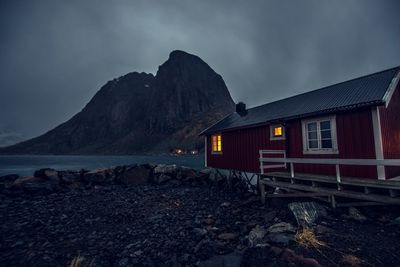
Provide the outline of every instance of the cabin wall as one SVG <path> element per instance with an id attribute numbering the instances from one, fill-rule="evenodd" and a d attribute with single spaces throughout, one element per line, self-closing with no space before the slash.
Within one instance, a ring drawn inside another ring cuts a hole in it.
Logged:
<path id="1" fill-rule="evenodd" d="M 303 150 L 302 129 L 301 120 L 290 121 L 286 130 L 286 135 L 288 150 L 287 157 L 296 158 L 356 158 L 375 159 L 375 154 L 371 109 L 367 109 L 356 112 L 337 114 L 336 119 L 337 137 L 339 154 L 329 154 L 323 155 L 319 154 L 307 155 L 303 154 Z M 239 129 L 234 131 L 222 132 L 222 154 L 216 155 L 211 153 L 211 138 L 207 137 L 207 163 L 209 167 L 238 170 L 249 172 L 259 173 L 259 149 L 278 150 L 285 150 L 285 140 L 270 140 L 270 133 L 269 126 L 261 126 L 259 127 Z M 376 167 L 372 166 L 340 166 L 342 176 L 373 178 L 377 177 Z M 335 175 L 335 166 L 330 165 L 295 164 L 295 172 L 299 172 L 328 175 Z"/>
<path id="2" fill-rule="evenodd" d="M 400 85 L 398 84 L 396 89 L 394 92 L 387 108 L 383 106 L 379 108 L 379 112 L 381 125 L 382 141 L 383 151 L 385 159 L 400 159 Z M 395 177 L 400 176 L 400 167 L 390 166 L 386 166 L 385 169 L 386 177 L 387 179 Z"/>
<path id="3" fill-rule="evenodd" d="M 273 141 L 269 141 L 269 127 L 262 126 L 262 127 L 240 129 L 240 130 L 225 132 L 222 133 L 222 154 L 212 154 L 211 149 L 211 137 L 207 136 L 207 166 L 224 169 L 230 169 L 256 173 L 260 173 L 259 162 L 259 149 L 273 149 L 280 150 L 284 149 L 284 144 L 282 140 Z"/>
<path id="4" fill-rule="evenodd" d="M 370 109 L 354 112 L 337 114 L 336 119 L 337 141 L 339 154 L 316 154 L 318 155 L 303 154 L 303 141 L 302 136 L 301 121 L 293 121 L 289 130 L 290 134 L 290 140 L 289 157 L 296 158 L 326 158 L 359 159 L 375 159 L 375 152 L 373 130 L 372 117 Z M 368 178 L 377 178 L 376 166 L 352 166 L 340 165 L 340 172 L 342 176 Z M 327 165 L 295 164 L 295 172 L 299 172 L 328 175 L 335 175 L 335 165 Z"/>

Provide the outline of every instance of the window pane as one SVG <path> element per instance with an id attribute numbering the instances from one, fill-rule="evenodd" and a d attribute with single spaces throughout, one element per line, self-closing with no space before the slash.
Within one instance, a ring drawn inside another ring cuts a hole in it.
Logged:
<path id="1" fill-rule="evenodd" d="M 282 127 L 275 127 L 274 130 L 274 136 L 277 137 L 282 136 Z"/>
<path id="2" fill-rule="evenodd" d="M 324 139 L 331 139 L 331 131 L 329 130 L 323 130 L 325 131 L 321 131 L 321 138 Z"/>
<path id="3" fill-rule="evenodd" d="M 217 151 L 221 151 L 222 149 L 222 147 L 221 140 L 218 140 L 218 146 Z"/>
<path id="4" fill-rule="evenodd" d="M 322 140 L 321 142 L 322 148 L 332 148 L 332 140 L 330 139 L 326 139 L 328 140 Z"/>
<path id="5" fill-rule="evenodd" d="M 311 140 L 307 143 L 309 143 L 309 148 L 311 149 L 318 148 L 318 141 L 314 140 L 316 141 L 312 140 Z"/>
<path id="6" fill-rule="evenodd" d="M 330 130 L 331 128 L 330 122 L 329 120 L 327 121 L 322 121 L 320 122 L 320 126 L 321 130 Z"/>
<path id="7" fill-rule="evenodd" d="M 317 138 L 317 132 L 316 131 L 314 132 L 308 132 L 308 139 L 311 140 L 316 140 Z"/>
<path id="8" fill-rule="evenodd" d="M 315 122 L 311 123 L 308 123 L 307 126 L 308 131 L 317 131 L 317 123 Z"/>

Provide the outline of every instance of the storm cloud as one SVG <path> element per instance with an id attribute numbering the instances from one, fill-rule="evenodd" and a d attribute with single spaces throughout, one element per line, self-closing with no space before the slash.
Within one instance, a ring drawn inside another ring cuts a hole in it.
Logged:
<path id="1" fill-rule="evenodd" d="M 178 49 L 198 55 L 223 77 L 235 101 L 243 101 L 250 107 L 321 87 L 373 72 L 400 65 L 400 1 L 347 0 L 337 1 L 320 0 L 290 1 L 183 1 L 32 1 L 10 0 L 0 2 L 0 130 L 14 131 L 26 138 L 33 137 L 45 132 L 79 112 L 101 86 L 107 81 L 133 71 L 156 73 L 159 65 L 166 60 L 170 51 Z"/>

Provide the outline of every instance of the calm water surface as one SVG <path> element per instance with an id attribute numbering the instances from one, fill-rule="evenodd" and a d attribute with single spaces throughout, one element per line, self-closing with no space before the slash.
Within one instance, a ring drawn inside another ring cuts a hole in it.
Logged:
<path id="1" fill-rule="evenodd" d="M 0 155 L 0 176 L 8 174 L 32 175 L 35 170 L 42 168 L 53 168 L 57 170 L 78 170 L 83 168 L 90 170 L 98 168 L 103 168 L 121 165 L 150 163 L 165 164 L 174 164 L 191 167 L 196 169 L 200 169 L 204 167 L 204 155 L 190 156 L 151 155 L 109 156 L 61 156 L 29 155 Z"/>

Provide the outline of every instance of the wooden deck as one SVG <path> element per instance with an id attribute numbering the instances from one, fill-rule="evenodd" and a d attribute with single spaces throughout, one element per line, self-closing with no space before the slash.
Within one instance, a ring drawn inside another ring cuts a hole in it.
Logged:
<path id="1" fill-rule="evenodd" d="M 269 172 L 260 176 L 260 185 L 262 202 L 265 203 L 266 198 L 275 197 L 313 197 L 317 198 L 326 197 L 333 207 L 355 205 L 385 204 L 400 205 L 400 182 L 398 179 L 390 180 L 366 179 L 345 177 L 341 177 L 339 182 L 335 176 L 326 176 L 311 174 L 297 173 L 293 176 L 291 172 Z M 267 194 L 266 187 L 273 187 L 286 188 L 296 192 L 294 193 L 277 195 Z M 363 202 L 355 202 L 339 204 L 336 200 L 337 197 L 361 201 Z"/>

